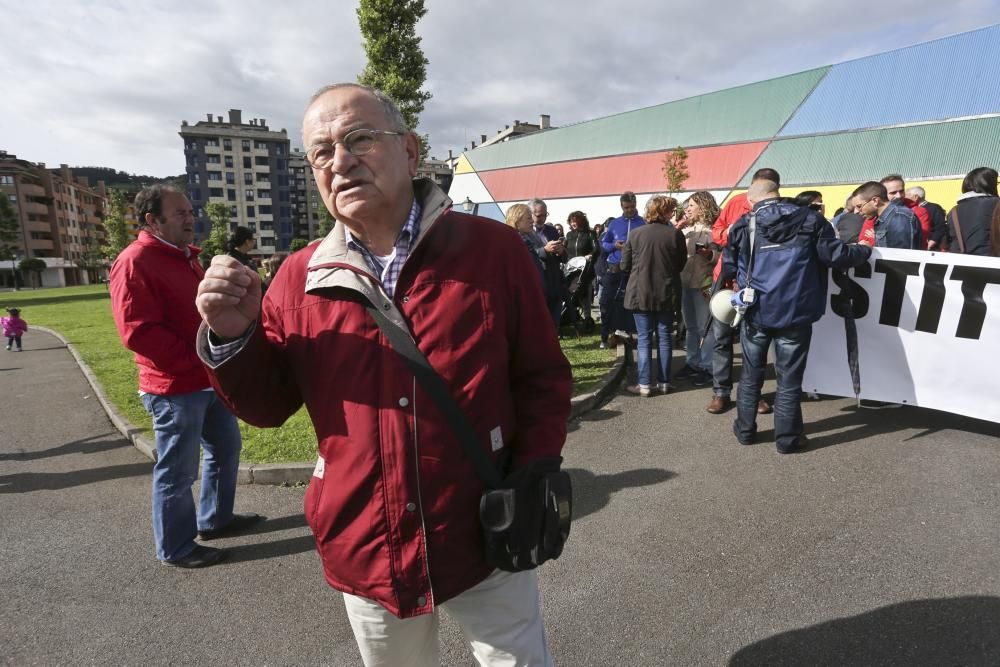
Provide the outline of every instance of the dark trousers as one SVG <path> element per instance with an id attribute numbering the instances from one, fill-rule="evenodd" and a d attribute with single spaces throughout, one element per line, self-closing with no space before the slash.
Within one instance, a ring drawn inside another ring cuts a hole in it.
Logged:
<path id="1" fill-rule="evenodd" d="M 601 330 L 601 339 L 606 342 L 611 334 L 616 330 L 622 330 L 634 333 L 636 330 L 634 321 L 630 312 L 624 307 L 624 298 L 628 275 L 618 271 L 609 270 L 603 278 L 600 302 L 600 309 L 602 321 Z"/>
<path id="2" fill-rule="evenodd" d="M 758 329 L 744 322 L 741 343 L 743 360 L 737 405 L 737 416 L 733 430 L 741 442 L 751 442 L 756 433 L 757 407 L 766 370 L 768 349 L 773 341 L 775 348 L 775 369 L 777 381 L 777 390 L 774 403 L 775 446 L 780 450 L 789 451 L 797 446 L 803 431 L 803 422 L 800 402 L 802 381 L 806 365 L 811 340 L 812 326 L 782 329 Z"/>
<path id="3" fill-rule="evenodd" d="M 718 396 L 729 397 L 732 391 L 733 381 L 732 377 L 733 363 L 733 340 L 734 328 L 725 323 L 713 318 L 712 323 L 712 330 L 710 337 L 714 338 L 713 342 L 711 364 L 713 379 L 713 393 Z"/>
<path id="4" fill-rule="evenodd" d="M 21 336 L 8 336 L 7 349 L 11 349 L 12 345 L 16 343 L 16 346 L 18 350 L 22 349 L 22 341 Z"/>

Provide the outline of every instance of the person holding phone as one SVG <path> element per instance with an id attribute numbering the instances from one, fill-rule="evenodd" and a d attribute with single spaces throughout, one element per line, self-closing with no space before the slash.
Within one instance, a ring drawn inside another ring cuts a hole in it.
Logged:
<path id="1" fill-rule="evenodd" d="M 719 214 L 719 208 L 713 196 L 708 191 L 697 191 L 687 201 L 684 208 L 685 214 L 677 224 L 686 241 L 688 259 L 680 276 L 682 289 L 681 308 L 686 328 L 686 365 L 674 377 L 678 380 L 689 380 L 696 386 L 704 386 L 712 383 L 712 334 L 704 335 L 710 318 L 708 296 L 712 282 L 712 270 L 720 254 L 712 241 L 712 226 Z"/>

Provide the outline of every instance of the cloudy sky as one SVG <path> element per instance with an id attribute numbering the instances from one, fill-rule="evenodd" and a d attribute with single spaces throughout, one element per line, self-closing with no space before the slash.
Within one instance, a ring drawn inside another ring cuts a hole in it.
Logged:
<path id="1" fill-rule="evenodd" d="M 773 0 L 766 11 L 746 0 L 685 1 L 611 0 L 427 0 L 428 13 L 417 26 L 429 64 L 425 88 L 432 93 L 418 129 L 430 135 L 432 155 L 442 157 L 517 119 L 536 122 L 540 113 L 551 114 L 553 125 L 563 125 L 860 57 L 996 23 L 997 0 L 913 0 L 907 3 L 813 0 Z M 293 146 L 298 146 L 302 107 L 312 92 L 325 83 L 354 80 L 365 63 L 355 12 L 356 0 L 245 0 L 241 2 L 0 0 L 0 86 L 0 149 L 45 164 L 96 165 L 163 177 L 184 172 L 180 120 L 192 122 L 239 107 L 245 118 L 265 118 L 272 130 L 288 129 Z M 860 104 L 877 103 L 879 82 L 858 82 Z M 884 82 L 905 91 L 919 88 L 919 81 Z"/>

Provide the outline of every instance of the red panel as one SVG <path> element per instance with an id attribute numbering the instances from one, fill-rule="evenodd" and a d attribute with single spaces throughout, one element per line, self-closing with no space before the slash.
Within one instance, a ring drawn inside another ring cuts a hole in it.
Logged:
<path id="1" fill-rule="evenodd" d="M 616 195 L 628 190 L 639 193 L 662 192 L 667 188 L 662 172 L 663 151 L 512 168 L 477 173 L 496 201 L 513 201 L 534 198 L 560 198 Z M 767 146 L 767 141 L 741 144 L 689 149 L 687 163 L 690 175 L 682 188 L 686 191 L 733 188 L 748 169 Z"/>

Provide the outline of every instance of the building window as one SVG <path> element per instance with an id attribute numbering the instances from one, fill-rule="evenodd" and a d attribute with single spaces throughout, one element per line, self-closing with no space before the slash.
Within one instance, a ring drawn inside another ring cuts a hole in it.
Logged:
<path id="1" fill-rule="evenodd" d="M 244 157 L 243 158 L 243 168 L 246 169 L 251 169 L 252 167 L 252 158 L 248 156 Z"/>
<path id="2" fill-rule="evenodd" d="M 2 175 L 0 178 L 0 185 L 14 185 L 14 177 L 11 175 Z"/>
<path id="3" fill-rule="evenodd" d="M 12 194 L 11 193 L 8 197 L 12 204 L 16 204 L 17 203 L 17 199 L 16 195 Z"/>
<path id="4" fill-rule="evenodd" d="M 226 183 L 230 185 L 236 184 L 235 183 L 235 176 L 233 172 L 226 172 Z"/>
<path id="5" fill-rule="evenodd" d="M 235 205 L 230 207 L 230 217 L 233 218 L 238 217 L 238 210 L 236 206 Z"/>
<path id="6" fill-rule="evenodd" d="M 255 207 L 253 206 L 248 205 L 246 208 L 246 215 L 248 218 L 252 218 L 256 215 L 255 211 Z"/>
<path id="7" fill-rule="evenodd" d="M 288 186 L 289 182 L 288 174 L 281 173 L 278 177 L 278 186 Z M 280 166 L 279 169 L 280 171 Z"/>
<path id="8" fill-rule="evenodd" d="M 311 202 L 311 205 L 312 209 L 316 210 L 318 207 L 317 200 L 316 202 L 315 200 Z"/>
<path id="9" fill-rule="evenodd" d="M 199 184 L 200 182 L 200 175 L 196 172 L 189 175 L 189 183 L 192 184 Z"/>
<path id="10" fill-rule="evenodd" d="M 222 181 L 222 172 L 207 172 L 207 181 Z"/>
<path id="11" fill-rule="evenodd" d="M 257 181 L 260 182 L 264 182 L 268 183 L 270 182 L 270 178 L 268 173 L 258 173 L 256 176 Z"/>
<path id="12" fill-rule="evenodd" d="M 273 223 L 271 222 L 262 221 L 260 224 L 260 229 L 263 230 L 273 230 Z"/>
<path id="13" fill-rule="evenodd" d="M 268 146 L 267 142 L 261 141 L 260 142 L 259 140 L 254 142 L 254 148 L 257 149 L 263 149 L 267 150 Z"/>
<path id="14" fill-rule="evenodd" d="M 280 171 L 285 171 L 286 169 L 286 163 L 284 159 L 278 159 L 277 162 L 277 169 Z"/>
<path id="15" fill-rule="evenodd" d="M 252 185 L 253 183 L 253 173 L 251 172 L 245 172 L 244 175 L 244 184 L 247 185 Z"/>
<path id="16" fill-rule="evenodd" d="M 223 141 L 223 146 L 225 151 L 231 151 L 232 149 L 232 143 L 231 139 L 227 138 L 226 137 Z"/>
<path id="17" fill-rule="evenodd" d="M 242 150 L 247 152 L 251 150 L 251 144 L 250 140 L 246 139 L 242 139 L 241 144 Z"/>
<path id="18" fill-rule="evenodd" d="M 247 189 L 245 192 L 245 197 L 247 201 L 252 201 L 254 198 L 254 191 L 251 189 Z"/>
<path id="19" fill-rule="evenodd" d="M 209 188 L 209 197 L 223 197 L 224 193 L 223 188 Z"/>
<path id="20" fill-rule="evenodd" d="M 255 164 L 258 166 L 269 166 L 269 158 L 266 156 L 255 156 Z"/>
<path id="21" fill-rule="evenodd" d="M 289 192 L 286 190 L 280 190 L 279 193 L 279 201 L 284 202 L 288 202 L 289 200 Z"/>
<path id="22" fill-rule="evenodd" d="M 259 212 L 263 215 L 272 215 L 272 207 L 269 205 L 259 205 Z"/>
<path id="23" fill-rule="evenodd" d="M 236 191 L 233 189 L 229 189 L 227 192 L 229 202 L 230 201 L 236 201 L 237 197 L 236 196 Z"/>
<path id="24" fill-rule="evenodd" d="M 189 190 L 192 201 L 200 201 L 201 195 L 200 188 L 193 188 Z"/>
<path id="25" fill-rule="evenodd" d="M 268 199 L 268 201 L 271 197 L 271 191 L 269 190 L 258 190 L 258 191 L 257 195 L 259 199 Z"/>
<path id="26" fill-rule="evenodd" d="M 290 207 L 286 206 L 282 206 L 280 209 L 280 216 L 283 218 L 287 218 L 291 216 L 291 211 Z"/>
<path id="27" fill-rule="evenodd" d="M 218 138 L 208 138 L 206 141 L 206 146 L 214 147 L 218 147 L 219 143 Z"/>
<path id="28" fill-rule="evenodd" d="M 233 164 L 234 164 L 233 158 L 231 155 L 227 155 L 226 157 L 225 155 L 225 167 L 230 169 L 233 168 Z"/>
<path id="29" fill-rule="evenodd" d="M 218 155 L 206 155 L 206 164 L 221 164 L 221 157 Z"/>

